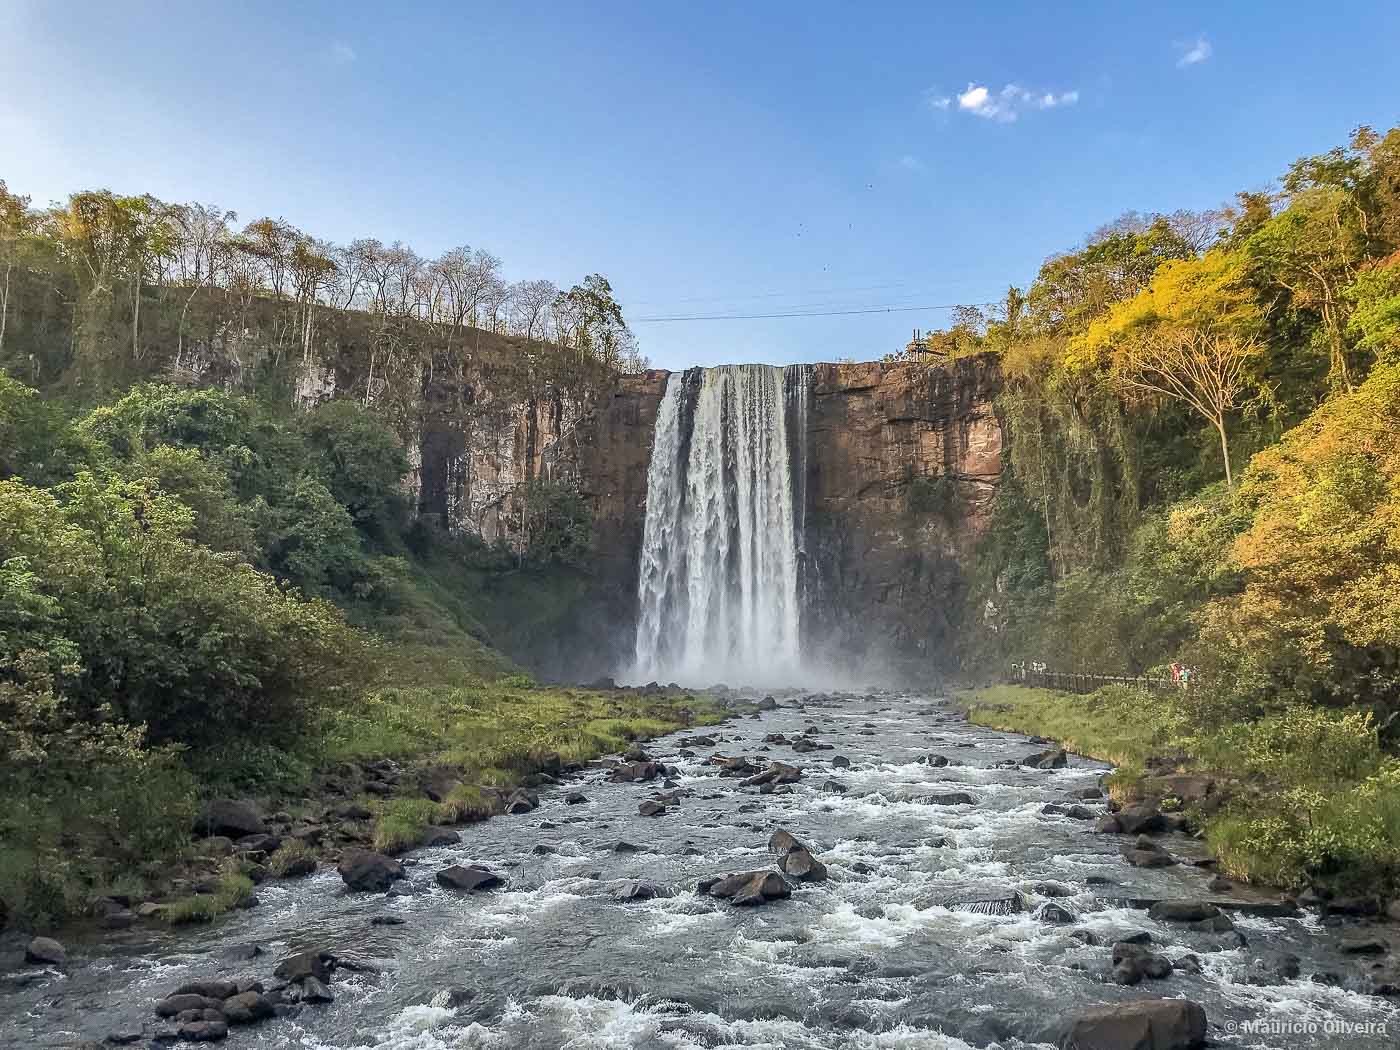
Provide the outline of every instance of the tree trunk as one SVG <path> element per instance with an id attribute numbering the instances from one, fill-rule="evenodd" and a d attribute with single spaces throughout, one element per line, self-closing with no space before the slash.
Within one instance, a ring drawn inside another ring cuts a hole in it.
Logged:
<path id="1" fill-rule="evenodd" d="M 1227 488 L 1233 490 L 1233 483 L 1230 452 L 1228 442 L 1226 429 L 1223 418 L 1215 423 L 1221 442 Z"/>
<path id="2" fill-rule="evenodd" d="M 139 361 L 141 357 L 139 341 L 139 322 L 142 284 L 141 277 L 138 275 L 134 282 L 135 286 L 132 331 L 133 358 Z"/>
<path id="3" fill-rule="evenodd" d="M 0 351 L 3 350 L 7 321 L 13 263 L 8 261 L 6 266 L 3 292 L 0 292 Z"/>

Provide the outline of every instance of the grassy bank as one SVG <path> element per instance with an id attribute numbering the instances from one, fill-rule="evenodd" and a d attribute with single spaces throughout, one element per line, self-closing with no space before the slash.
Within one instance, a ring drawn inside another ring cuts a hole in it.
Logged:
<path id="1" fill-rule="evenodd" d="M 367 810 L 363 846 L 394 853 L 417 845 L 427 827 L 481 819 L 493 813 L 497 791 L 525 783 L 539 771 L 564 772 L 629 745 L 688 726 L 715 724 L 724 716 L 718 704 L 703 695 L 647 696 L 538 686 L 524 675 L 474 685 L 389 687 L 372 690 L 355 703 L 324 712 L 298 739 L 244 745 L 168 764 L 163 777 L 148 779 L 141 828 L 149 829 L 140 842 L 111 840 L 92 809 L 80 818 L 70 801 L 44 793 L 13 801 L 26 816 L 24 839 L 15 836 L 0 865 L 0 897 L 7 923 L 25 928 L 50 928 L 102 914 L 106 896 L 159 903 L 158 920 L 174 923 L 205 922 L 243 903 L 253 892 L 249 863 L 214 854 L 189 831 L 200 797 L 226 794 L 257 799 L 265 812 L 286 812 L 295 821 L 318 820 L 330 804 L 355 804 Z M 392 794 L 326 795 L 326 776 L 354 777 L 363 764 L 387 759 L 397 764 Z M 266 862 L 267 873 L 275 877 L 325 853 L 289 838 Z M 453 785 L 439 802 L 425 796 L 418 776 L 429 767 Z"/>
<path id="2" fill-rule="evenodd" d="M 1116 797 L 1134 797 L 1151 786 L 1144 776 L 1149 767 L 1205 772 L 1217 778 L 1227 799 L 1218 811 L 1195 814 L 1224 872 L 1237 879 L 1298 889 L 1311 885 L 1334 891 L 1392 897 L 1400 893 L 1400 761 L 1383 753 L 1369 713 L 1290 706 L 1249 720 L 1229 721 L 1210 709 L 1210 698 L 1200 694 L 1156 693 L 1113 686 L 1085 696 L 1012 686 L 1000 686 L 964 693 L 960 700 L 971 722 L 988 727 L 1049 737 L 1078 753 L 1117 764 L 1110 785 Z"/>

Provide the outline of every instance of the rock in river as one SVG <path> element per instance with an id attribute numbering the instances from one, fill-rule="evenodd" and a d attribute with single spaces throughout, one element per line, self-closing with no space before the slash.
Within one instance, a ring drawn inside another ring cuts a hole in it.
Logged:
<path id="1" fill-rule="evenodd" d="M 1062 1050 L 1193 1050 L 1204 1045 L 1207 1025 L 1205 1012 L 1198 1004 L 1182 999 L 1143 999 L 1087 1009 L 1066 1020 L 1055 1036 L 1056 1045 Z"/>
<path id="2" fill-rule="evenodd" d="M 749 871 L 714 877 L 701 881 L 697 888 L 698 892 L 723 899 L 728 899 L 736 906 L 753 906 L 790 896 L 791 891 L 786 881 L 779 873 L 772 871 Z"/>
<path id="3" fill-rule="evenodd" d="M 397 861 L 384 855 L 364 850 L 349 850 L 342 857 L 337 869 L 347 887 L 355 892 L 385 892 L 394 881 L 405 877 L 405 868 Z"/>
<path id="4" fill-rule="evenodd" d="M 25 953 L 25 961 L 33 964 L 62 966 L 66 961 L 66 950 L 60 942 L 46 937 L 34 937 L 27 946 Z"/>
<path id="5" fill-rule="evenodd" d="M 827 868 L 805 848 L 798 848 L 790 851 L 780 858 L 779 865 L 785 874 L 803 881 L 825 881 L 827 874 Z"/>
<path id="6" fill-rule="evenodd" d="M 452 865 L 437 872 L 435 876 L 436 881 L 445 888 L 467 892 L 493 889 L 503 885 L 505 880 L 497 873 L 481 865 Z"/>

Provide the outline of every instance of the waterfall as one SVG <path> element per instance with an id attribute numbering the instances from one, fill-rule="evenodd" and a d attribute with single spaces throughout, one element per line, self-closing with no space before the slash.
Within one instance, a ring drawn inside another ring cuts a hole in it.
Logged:
<path id="1" fill-rule="evenodd" d="M 810 368 L 744 365 L 694 370 L 670 375 L 658 413 L 650 466 L 638 589 L 639 604 L 633 677 L 639 681 L 770 683 L 792 681 L 800 666 L 799 552 L 805 520 L 806 412 Z"/>

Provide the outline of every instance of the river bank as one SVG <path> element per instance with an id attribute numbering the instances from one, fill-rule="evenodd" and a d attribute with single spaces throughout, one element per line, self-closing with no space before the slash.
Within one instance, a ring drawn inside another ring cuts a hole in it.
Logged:
<path id="1" fill-rule="evenodd" d="M 19 931 L 82 938 L 144 924 L 176 925 L 207 922 L 230 910 L 257 907 L 260 888 L 271 881 L 308 875 L 349 849 L 370 849 L 392 855 L 429 844 L 453 841 L 460 826 L 502 814 L 527 812 L 537 804 L 536 791 L 580 770 L 600 756 L 684 727 L 712 725 L 753 707 L 737 699 L 669 690 L 598 690 L 543 687 L 519 676 L 473 687 L 388 689 L 368 695 L 355 708 L 334 712 L 309 740 L 240 756 L 215 775 L 181 780 L 182 798 L 150 800 L 180 826 L 167 828 L 166 844 L 132 860 L 125 847 L 66 866 L 56 857 L 49 869 L 62 888 L 51 894 L 66 910 L 25 914 L 23 899 L 6 901 Z"/>
<path id="2" fill-rule="evenodd" d="M 970 721 L 980 725 L 1046 737 L 1077 753 L 1115 764 L 1106 787 L 1118 804 L 1156 807 L 1207 843 L 1224 877 L 1285 890 L 1304 902 L 1335 911 L 1400 919 L 1400 764 L 1381 753 L 1371 720 L 1355 713 L 1293 710 L 1219 727 L 1203 726 L 1187 693 L 1154 693 L 1113 686 L 1085 695 L 1016 686 L 998 686 L 959 694 L 958 703 Z"/>
<path id="3" fill-rule="evenodd" d="M 239 1046 L 268 1050 L 296 1047 L 460 1050 L 464 1047 L 789 1047 L 805 1050 L 984 1047 L 1117 1032 L 1149 1015 L 1167 1047 L 1197 1046 L 1204 1037 L 1246 1047 L 1389 1047 L 1400 1009 L 1377 992 L 1399 949 L 1390 929 L 1351 918 L 1261 909 L 1259 894 L 1211 892 L 1211 871 L 1188 863 L 1148 868 L 1125 863 L 1117 837 L 1093 834 L 1094 821 L 1108 815 L 1101 762 L 1056 753 L 1025 737 L 970 725 L 949 702 L 894 693 L 792 695 L 716 729 L 680 731 L 654 740 L 640 757 L 617 754 L 538 794 L 537 808 L 458 829 L 461 841 L 407 851 L 386 889 L 356 892 L 336 869 L 258 887 L 262 905 L 192 927 L 139 926 L 71 946 L 65 967 L 31 968 L 0 981 L 0 1044 L 73 1047 L 117 1033 L 145 1046 L 175 1025 L 156 1010 L 182 988 L 244 986 L 267 1016 L 232 1029 Z M 1184 859 L 1201 852 L 1197 840 L 1169 828 L 1151 834 L 1161 850 Z M 761 874 L 773 893 L 723 895 L 732 872 Z M 1269 1025 L 1314 1025 L 1317 1034 L 1274 1039 Z M 472 870 L 492 874 L 480 889 L 466 888 Z M 1364 939 L 1384 954 L 1351 954 Z"/>

